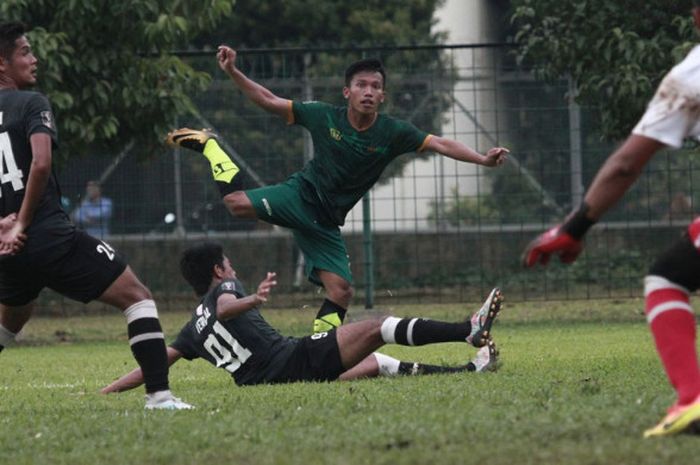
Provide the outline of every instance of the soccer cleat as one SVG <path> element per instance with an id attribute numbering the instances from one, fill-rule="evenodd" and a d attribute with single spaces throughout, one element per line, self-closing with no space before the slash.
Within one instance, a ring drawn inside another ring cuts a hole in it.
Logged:
<path id="1" fill-rule="evenodd" d="M 216 139 L 217 136 L 211 131 L 207 129 L 195 130 L 188 128 L 181 128 L 168 133 L 166 140 L 167 145 L 174 147 L 181 147 L 202 153 L 203 153 L 207 141 L 211 139 Z"/>
<path id="2" fill-rule="evenodd" d="M 499 365 L 498 355 L 499 353 L 493 340 L 489 340 L 485 346 L 478 350 L 474 358 L 471 362 L 475 367 L 475 372 L 495 371 L 498 369 Z"/>
<path id="3" fill-rule="evenodd" d="M 313 325 L 313 333 L 316 334 L 330 331 L 340 326 L 342 322 L 338 313 L 331 313 L 315 319 Z"/>
<path id="4" fill-rule="evenodd" d="M 700 425 L 700 395 L 691 403 L 684 406 L 675 405 L 670 408 L 666 416 L 656 426 L 645 431 L 643 436 L 646 438 L 660 436 L 671 435 L 690 430 Z"/>
<path id="5" fill-rule="evenodd" d="M 231 183 L 232 179 L 240 172 L 240 168 L 236 165 L 230 156 L 220 146 L 217 140 L 218 136 L 212 131 L 208 129 L 195 130 L 187 128 L 182 128 L 169 132 L 165 141 L 169 146 L 176 147 L 181 147 L 201 153 L 207 158 L 210 164 L 214 181 L 221 182 L 227 184 Z"/>
<path id="6" fill-rule="evenodd" d="M 481 347 L 485 346 L 490 338 L 490 333 L 491 327 L 501 307 L 503 300 L 503 296 L 499 288 L 494 288 L 489 295 L 479 311 L 473 314 L 471 318 L 471 333 L 467 336 L 466 341 L 476 347 Z"/>
<path id="7" fill-rule="evenodd" d="M 145 410 L 189 410 L 194 408 L 193 406 L 184 402 L 180 399 L 172 395 L 172 393 L 168 390 L 146 394 L 146 399 Z"/>

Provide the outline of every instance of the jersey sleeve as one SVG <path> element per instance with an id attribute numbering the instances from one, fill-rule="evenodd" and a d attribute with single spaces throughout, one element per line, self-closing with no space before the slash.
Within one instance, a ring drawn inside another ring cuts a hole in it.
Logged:
<path id="1" fill-rule="evenodd" d="M 25 130 L 28 137 L 36 133 L 46 133 L 50 135 L 54 143 L 57 143 L 57 132 L 56 125 L 51 106 L 47 98 L 40 93 L 36 93 L 27 103 L 25 111 Z"/>
<path id="2" fill-rule="evenodd" d="M 315 101 L 295 101 L 292 102 L 292 119 L 289 124 L 296 124 L 307 127 L 322 114 L 332 108 L 332 106 L 326 103 Z"/>
<path id="3" fill-rule="evenodd" d="M 685 60 L 675 67 L 665 76 L 641 119 L 631 133 L 651 138 L 672 147 L 679 148 L 683 145 L 683 140 L 689 137 L 700 138 L 700 121 L 698 110 L 700 104 L 700 47 L 695 47 Z"/>
<path id="4" fill-rule="evenodd" d="M 245 292 L 240 284 L 237 280 L 225 280 L 219 284 L 216 289 L 213 298 L 214 302 L 223 294 L 230 294 L 234 295 L 238 298 L 245 297 Z"/>
<path id="5" fill-rule="evenodd" d="M 404 153 L 413 152 L 419 152 L 424 150 L 426 144 L 430 137 L 430 134 L 424 131 L 419 129 L 412 124 L 408 122 L 400 120 L 395 120 L 396 129 L 395 130 L 396 135 L 392 142 L 392 152 L 397 156 Z"/>
<path id="6" fill-rule="evenodd" d="M 173 343 L 169 345 L 182 354 L 183 357 L 188 360 L 192 360 L 199 357 L 195 349 L 194 348 L 192 336 L 193 333 L 192 322 L 190 321 L 183 327 Z"/>

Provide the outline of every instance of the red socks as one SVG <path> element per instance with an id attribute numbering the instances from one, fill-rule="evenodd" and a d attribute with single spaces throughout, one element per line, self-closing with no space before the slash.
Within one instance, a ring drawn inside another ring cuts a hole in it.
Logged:
<path id="1" fill-rule="evenodd" d="M 679 405 L 684 405 L 692 402 L 700 393 L 700 374 L 695 343 L 696 339 L 696 323 L 694 314 L 689 302 L 689 294 L 687 290 L 680 286 L 673 283 L 662 277 L 652 275 L 645 278 L 645 313 L 656 343 L 656 347 L 669 379 L 677 392 Z"/>

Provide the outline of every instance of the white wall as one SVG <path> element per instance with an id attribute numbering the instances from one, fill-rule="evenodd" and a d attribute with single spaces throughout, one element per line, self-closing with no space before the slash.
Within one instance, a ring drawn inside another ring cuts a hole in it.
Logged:
<path id="1" fill-rule="evenodd" d="M 479 176 L 479 168 L 472 164 L 460 163 L 439 155 L 434 155 L 425 160 L 418 160 L 407 165 L 402 177 L 394 178 L 388 185 L 376 187 L 371 191 L 373 230 L 405 230 L 426 229 L 431 227 L 426 220 L 431 203 L 450 195 L 455 187 L 461 195 L 473 195 L 487 187 Z M 490 50 L 461 49 L 448 52 L 453 58 L 453 66 L 457 69 L 461 79 L 454 90 L 454 96 L 477 120 L 480 124 L 490 130 L 495 126 L 495 116 L 488 111 L 495 106 L 495 93 Z M 488 0 L 447 0 L 444 5 L 437 13 L 436 31 L 446 31 L 450 34 L 447 44 L 469 44 L 495 42 L 497 37 L 495 27 L 495 15 Z M 491 145 L 477 136 L 475 125 L 456 104 L 445 113 L 442 135 L 458 140 L 482 153 Z M 344 231 L 359 231 L 362 227 L 362 206 L 360 201 L 348 216 Z"/>

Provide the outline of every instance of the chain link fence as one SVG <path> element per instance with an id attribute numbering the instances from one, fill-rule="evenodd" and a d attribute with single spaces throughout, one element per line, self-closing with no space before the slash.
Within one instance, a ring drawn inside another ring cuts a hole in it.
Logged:
<path id="1" fill-rule="evenodd" d="M 343 231 L 348 244 L 358 297 L 354 304 L 388 305 L 392 302 L 470 302 L 480 300 L 492 286 L 501 286 L 511 300 L 563 299 L 639 296 L 644 272 L 664 244 L 676 237 L 691 218 L 699 197 L 693 184 L 698 175 L 695 159 L 679 152 L 659 154 L 624 201 L 589 234 L 586 252 L 575 265 L 525 271 L 519 264 L 521 249 L 536 234 L 560 220 L 582 197 L 585 188 L 614 146 L 600 141 L 594 109 L 579 107 L 571 98 L 576 89 L 566 80 L 548 83 L 536 81 L 530 72 L 516 64 L 510 46 L 500 44 L 351 49 L 283 49 L 239 51 L 238 64 L 248 76 L 284 98 L 323 101 L 342 105 L 343 70 L 351 61 L 368 56 L 381 57 L 387 68 L 387 100 L 382 111 L 409 121 L 429 132 L 459 140 L 482 152 L 497 144 L 511 148 L 510 162 L 500 169 L 484 169 L 434 154 L 405 154 L 394 162 L 365 200 L 350 213 Z M 221 203 L 205 160 L 191 152 L 167 149 L 144 156 L 136 146 L 119 153 L 92 153 L 74 159 L 59 170 L 66 209 L 73 212 L 83 202 L 87 180 L 100 180 L 103 192 L 114 204 L 106 239 L 126 256 L 132 266 L 165 308 L 180 308 L 182 300 L 192 298 L 177 268 L 178 255 L 185 246 L 205 239 L 223 242 L 240 277 L 252 288 L 268 269 L 278 272 L 280 285 L 272 306 L 315 305 L 322 297 L 300 274 L 301 258 L 288 231 L 259 222 L 232 218 Z M 214 78 L 208 91 L 193 97 L 198 112 L 172 121 L 175 126 L 213 127 L 245 170 L 248 188 L 277 183 L 301 167 L 313 154 L 310 138 L 301 127 L 291 126 L 251 104 L 218 69 L 213 51 L 182 53 L 195 68 L 209 72 Z M 47 293 L 45 308 L 64 309 L 76 306 Z M 698 152 L 690 146 L 681 152 Z"/>

